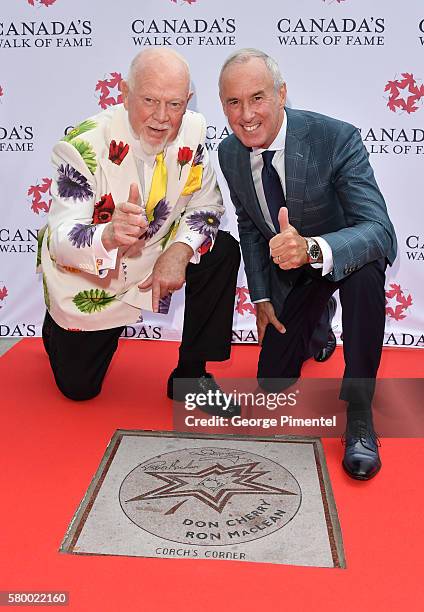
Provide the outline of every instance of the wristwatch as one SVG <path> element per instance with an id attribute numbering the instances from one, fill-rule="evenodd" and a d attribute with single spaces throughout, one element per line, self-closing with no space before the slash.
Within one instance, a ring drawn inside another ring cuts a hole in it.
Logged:
<path id="1" fill-rule="evenodd" d="M 307 263 L 311 264 L 319 262 L 322 254 L 321 249 L 317 242 L 314 239 L 306 237 L 305 239 L 307 244 L 306 250 L 307 258 Z"/>

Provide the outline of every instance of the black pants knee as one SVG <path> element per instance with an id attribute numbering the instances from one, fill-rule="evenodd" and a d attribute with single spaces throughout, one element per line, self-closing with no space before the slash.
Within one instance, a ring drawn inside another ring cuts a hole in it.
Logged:
<path id="1" fill-rule="evenodd" d="M 240 260 L 239 243 L 228 233 L 219 230 L 213 249 L 201 257 L 200 264 L 188 264 L 186 275 L 186 296 L 183 333 L 180 351 L 183 355 L 189 355 L 191 359 L 218 361 L 228 359 L 230 355 L 236 284 Z M 46 312 L 46 317 L 43 327 L 43 338 L 50 360 L 57 386 L 66 397 L 75 400 L 91 399 L 100 393 L 103 381 L 118 344 L 118 340 L 124 327 L 88 332 L 75 332 L 61 329 Z"/>
<path id="2" fill-rule="evenodd" d="M 124 327 L 95 331 L 69 331 L 56 324 L 47 312 L 43 327 L 43 340 L 49 356 L 50 362 L 57 386 L 64 395 L 70 399 L 78 401 L 90 399 L 96 396 L 100 393 L 105 375 L 118 345 L 118 340 Z"/>
<path id="3" fill-rule="evenodd" d="M 343 400 L 365 402 L 371 400 L 374 390 L 374 380 L 380 363 L 385 323 L 385 260 L 379 260 L 369 263 L 339 282 L 332 282 L 324 278 L 305 279 L 303 275 L 288 296 L 280 317 L 287 330 L 285 334 L 279 334 L 272 325 L 268 325 L 264 338 L 258 366 L 258 378 L 296 378 L 300 376 L 301 367 L 308 355 L 308 346 L 315 327 L 325 309 L 330 296 L 339 288 L 342 307 L 343 343 L 345 363 L 344 379 L 340 396 Z"/>
<path id="4" fill-rule="evenodd" d="M 201 257 L 200 263 L 188 265 L 186 276 L 185 305 L 184 322 L 180 354 L 193 360 L 212 361 L 221 361 L 229 358 L 231 349 L 232 328 L 237 278 L 240 261 L 239 243 L 227 232 L 219 231 L 212 250 Z"/>

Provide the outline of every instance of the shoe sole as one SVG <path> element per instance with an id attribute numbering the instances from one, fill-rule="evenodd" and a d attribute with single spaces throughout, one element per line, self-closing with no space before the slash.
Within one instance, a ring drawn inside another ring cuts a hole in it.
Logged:
<path id="1" fill-rule="evenodd" d="M 345 466 L 343 462 L 342 461 L 342 466 L 346 474 L 351 478 L 356 480 L 365 481 L 370 480 L 376 476 L 379 472 L 382 466 L 380 465 L 376 471 L 372 473 L 373 474 L 369 476 L 365 476 L 355 475 L 348 470 Z"/>

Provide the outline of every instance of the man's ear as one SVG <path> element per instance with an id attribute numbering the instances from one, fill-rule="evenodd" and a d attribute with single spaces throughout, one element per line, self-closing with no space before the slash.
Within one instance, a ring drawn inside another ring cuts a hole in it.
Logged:
<path id="1" fill-rule="evenodd" d="M 286 102 L 287 92 L 287 88 L 285 83 L 282 84 L 279 90 L 278 96 L 279 95 L 280 106 L 283 107 L 285 106 Z"/>
<path id="2" fill-rule="evenodd" d="M 128 110 L 128 101 L 129 87 L 127 81 L 123 80 L 122 79 L 119 85 L 119 88 L 122 94 L 123 99 L 123 103 L 126 110 Z"/>
<path id="3" fill-rule="evenodd" d="M 194 92 L 191 91 L 188 96 L 187 101 L 187 105 L 193 96 L 194 94 Z"/>
<path id="4" fill-rule="evenodd" d="M 227 114 L 226 107 L 226 103 L 225 105 L 224 100 L 220 92 L 219 96 L 220 98 L 221 103 L 223 112 L 226 117 L 228 116 Z"/>

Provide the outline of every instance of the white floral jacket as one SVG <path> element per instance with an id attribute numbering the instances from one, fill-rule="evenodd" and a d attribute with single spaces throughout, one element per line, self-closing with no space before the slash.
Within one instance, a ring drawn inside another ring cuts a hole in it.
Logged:
<path id="1" fill-rule="evenodd" d="M 141 309 L 151 310 L 151 291 L 140 292 L 137 285 L 149 276 L 158 257 L 172 242 L 183 241 L 191 245 L 197 257 L 213 244 L 224 209 L 215 174 L 205 155 L 204 148 L 206 125 L 202 114 L 186 111 L 177 139 L 167 147 L 165 158 L 168 176 L 166 197 L 155 207 L 141 252 L 134 256 L 124 256 L 119 249 L 115 268 L 105 273 L 92 245 L 95 234 L 101 224 L 110 222 L 115 206 L 127 200 L 130 183 L 137 183 L 142 194 L 135 158 L 127 142 L 131 141 L 126 110 L 121 104 L 106 110 L 80 124 L 54 147 L 52 159 L 54 170 L 52 186 L 52 202 L 45 231 L 39 234 L 39 261 L 41 265 L 46 306 L 54 320 L 65 329 L 90 331 L 111 328 L 132 323 L 139 319 Z M 161 312 L 168 312 L 170 298 L 161 301 Z"/>

